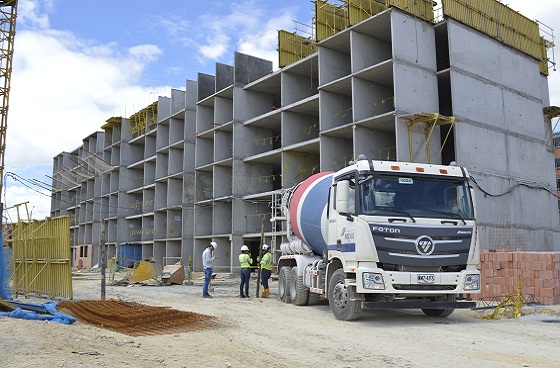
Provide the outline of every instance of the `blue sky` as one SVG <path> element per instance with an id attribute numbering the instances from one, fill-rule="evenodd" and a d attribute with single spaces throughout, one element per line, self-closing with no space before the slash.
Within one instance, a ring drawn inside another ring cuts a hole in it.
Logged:
<path id="1" fill-rule="evenodd" d="M 53 157 L 63 151 L 71 151 L 81 145 L 82 139 L 98 130 L 112 116 L 128 116 L 156 100 L 158 95 L 168 95 L 171 88 L 184 89 L 186 79 L 196 80 L 198 72 L 215 74 L 215 62 L 233 65 L 233 53 L 238 51 L 270 60 L 277 66 L 277 30 L 294 31 L 295 21 L 311 25 L 314 4 L 308 0 L 266 0 L 208 1 L 174 0 L 157 1 L 139 0 L 19 0 L 6 145 L 5 172 L 15 173 L 5 177 L 2 202 L 8 207 L 26 201 L 34 219 L 41 219 L 50 214 L 49 190 L 30 183 L 34 179 L 50 184 Z M 537 19 L 560 34 L 560 0 L 542 0 L 531 2 L 524 0 L 512 0 L 503 2 L 531 19 Z M 560 71 L 550 71 L 549 84 L 552 105 L 560 106 Z M 8 221 L 16 221 L 17 217 L 13 211 L 8 211 Z"/>

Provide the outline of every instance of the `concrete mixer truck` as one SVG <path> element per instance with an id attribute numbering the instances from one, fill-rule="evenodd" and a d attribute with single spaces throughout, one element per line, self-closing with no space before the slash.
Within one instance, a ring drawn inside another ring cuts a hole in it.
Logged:
<path id="1" fill-rule="evenodd" d="M 475 223 L 475 201 L 467 169 L 454 165 L 448 166 L 416 163 L 373 161 L 361 157 L 339 171 L 317 173 L 290 189 L 283 192 L 281 204 L 286 236 L 280 247 L 282 254 L 278 259 L 279 295 L 282 300 L 299 306 L 316 304 L 321 298 L 327 298 L 334 317 L 341 320 L 356 320 L 364 309 L 420 309 L 429 317 L 447 317 L 457 308 L 471 308 L 475 306 L 469 294 L 480 292 L 479 253 Z"/>

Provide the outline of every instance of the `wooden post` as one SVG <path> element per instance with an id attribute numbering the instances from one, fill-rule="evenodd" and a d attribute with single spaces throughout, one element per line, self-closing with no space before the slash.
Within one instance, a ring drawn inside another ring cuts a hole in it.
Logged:
<path id="1" fill-rule="evenodd" d="M 187 280 L 187 285 L 192 285 L 195 283 L 193 283 L 191 274 L 192 272 L 192 265 L 191 267 L 192 261 L 192 256 L 189 255 L 188 260 L 187 273 L 188 271 Z"/>
<path id="2" fill-rule="evenodd" d="M 101 220 L 101 237 L 100 242 L 101 254 L 100 258 L 101 276 L 101 300 L 106 300 L 106 266 L 105 262 L 106 254 L 105 231 L 105 220 Z"/>
<path id="3" fill-rule="evenodd" d="M 262 253 L 262 246 L 264 243 L 264 227 L 265 215 L 263 215 L 261 230 L 261 236 L 259 248 L 257 257 L 260 258 Z M 258 262 L 257 273 L 257 282 L 256 293 L 256 297 L 259 298 L 260 290 L 261 273 L 261 269 L 260 262 Z"/>

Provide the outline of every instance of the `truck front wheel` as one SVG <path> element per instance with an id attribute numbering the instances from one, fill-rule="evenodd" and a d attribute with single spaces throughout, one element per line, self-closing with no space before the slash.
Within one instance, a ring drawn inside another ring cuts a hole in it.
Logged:
<path id="1" fill-rule="evenodd" d="M 422 311 L 426 316 L 433 317 L 440 317 L 442 318 L 447 317 L 453 313 L 454 309 L 455 308 L 447 308 L 445 309 L 422 309 Z M 456 300 L 456 296 L 454 295 L 448 295 L 441 300 L 444 301 L 455 302 Z"/>
<path id="2" fill-rule="evenodd" d="M 453 308 L 448 308 L 450 309 L 422 309 L 422 311 L 426 316 L 433 317 L 443 317 L 441 318 L 447 317 L 452 314 L 454 310 Z"/>
<path id="3" fill-rule="evenodd" d="M 328 291 L 328 296 L 330 308 L 336 319 L 347 321 L 351 321 L 359 318 L 362 310 L 360 301 L 356 299 L 356 290 L 354 286 L 345 286 L 346 273 L 342 269 L 338 269 L 333 274 L 329 282 Z"/>
<path id="4" fill-rule="evenodd" d="M 291 267 L 287 266 L 284 266 L 280 269 L 278 282 L 279 296 L 282 301 L 286 303 L 290 303 L 291 299 L 290 298 L 290 285 Z"/>

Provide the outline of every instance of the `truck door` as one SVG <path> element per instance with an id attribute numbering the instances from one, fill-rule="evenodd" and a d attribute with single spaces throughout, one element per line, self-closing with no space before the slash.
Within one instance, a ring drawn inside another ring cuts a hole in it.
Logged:
<path id="1" fill-rule="evenodd" d="M 341 178 L 340 183 L 344 182 L 343 186 L 338 184 L 335 188 L 336 192 L 335 197 L 340 198 L 340 196 L 347 198 L 347 206 L 341 205 L 337 198 L 335 202 L 336 210 L 332 219 L 336 222 L 330 225 L 336 229 L 333 239 L 334 243 L 331 243 L 331 249 L 343 252 L 355 252 L 354 228 L 355 230 L 354 221 L 356 214 L 356 194 L 355 175 L 350 173 L 347 177 Z M 338 192 L 340 191 L 346 191 L 346 193 Z"/>

